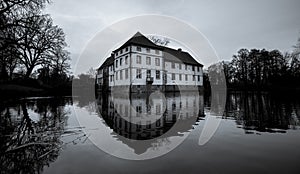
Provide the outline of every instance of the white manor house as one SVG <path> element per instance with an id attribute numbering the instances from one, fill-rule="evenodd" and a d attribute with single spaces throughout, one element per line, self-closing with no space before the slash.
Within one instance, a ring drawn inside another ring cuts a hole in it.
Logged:
<path id="1" fill-rule="evenodd" d="M 175 91 L 182 90 L 200 90 L 203 86 L 203 65 L 199 63 L 188 53 L 179 49 L 178 50 L 162 46 L 157 45 L 140 33 L 138 32 L 120 47 L 113 51 L 111 54 L 97 70 L 96 83 L 97 89 L 103 91 L 120 90 L 128 88 L 132 92 L 144 92 L 148 90 Z"/>

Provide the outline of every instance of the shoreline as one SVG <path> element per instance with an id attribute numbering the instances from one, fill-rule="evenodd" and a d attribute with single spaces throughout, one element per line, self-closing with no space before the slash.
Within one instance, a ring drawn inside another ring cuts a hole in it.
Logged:
<path id="1" fill-rule="evenodd" d="M 63 89 L 59 87 L 48 88 L 48 89 L 43 88 L 39 88 L 27 86 L 11 84 L 1 84 L 0 87 L 0 99 L 16 99 L 24 97 L 35 97 L 54 96 L 67 96 L 72 94 L 72 90 L 71 88 L 69 89 L 67 88 Z"/>

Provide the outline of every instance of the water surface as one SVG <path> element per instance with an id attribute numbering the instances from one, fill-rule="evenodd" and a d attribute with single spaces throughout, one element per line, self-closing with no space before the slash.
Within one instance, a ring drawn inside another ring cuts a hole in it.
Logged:
<path id="1" fill-rule="evenodd" d="M 160 99 L 150 101 L 144 96 L 132 96 L 130 105 L 121 97 L 112 99 L 100 99 L 91 101 L 84 97 L 78 97 L 74 99 L 69 97 L 57 98 L 28 98 L 7 102 L 2 101 L 0 106 L 1 118 L 1 173 L 164 173 L 300 173 L 300 169 L 297 165 L 300 158 L 300 133 L 299 129 L 300 109 L 299 99 L 295 96 L 286 97 L 274 94 L 240 93 L 228 93 L 226 104 L 226 111 L 221 118 L 221 123 L 213 137 L 203 146 L 198 146 L 198 140 L 210 110 L 210 104 L 211 98 L 201 95 L 197 97 L 188 93 L 183 95 L 169 94 L 165 96 L 165 105 L 157 106 L 161 103 Z M 148 160 L 138 161 L 126 160 L 115 157 L 101 150 L 89 140 L 89 130 L 96 130 L 105 134 L 106 138 L 117 144 L 119 148 L 126 148 L 134 154 L 141 155 L 151 151 L 155 152 L 168 147 L 173 142 L 187 135 L 186 139 L 172 151 L 160 157 Z M 139 114 L 158 115 L 155 120 L 148 120 L 148 124 L 137 127 L 128 120 L 139 115 L 130 115 L 130 106 Z M 97 127 L 84 127 L 78 123 L 78 118 L 95 121 Z M 165 135 L 179 121 L 185 123 L 182 130 Z M 139 149 L 131 140 L 147 140 L 148 144 Z"/>

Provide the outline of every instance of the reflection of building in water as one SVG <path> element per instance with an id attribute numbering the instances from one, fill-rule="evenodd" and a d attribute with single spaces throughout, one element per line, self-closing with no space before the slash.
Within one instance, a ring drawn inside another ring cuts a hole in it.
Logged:
<path id="1" fill-rule="evenodd" d="M 182 86 L 179 90 L 194 90 L 203 86 L 203 73 L 202 69 L 203 65 L 199 63 L 187 52 L 183 51 L 180 49 L 177 50 L 161 46 L 155 44 L 143 35 L 138 32 L 119 48 L 113 51 L 110 57 L 106 59 L 104 63 L 100 67 L 97 72 L 97 78 L 96 82 L 100 89 L 106 91 L 112 89 L 116 90 L 130 88 L 132 92 L 144 91 L 147 89 L 154 90 L 159 89 L 165 91 L 176 91 L 178 86 Z"/>
<path id="2" fill-rule="evenodd" d="M 193 129 L 193 125 L 195 124 L 196 118 L 204 117 L 204 109 L 203 96 L 195 95 L 195 93 L 187 92 L 189 93 L 169 93 L 164 97 L 155 96 L 147 98 L 146 94 L 131 94 L 131 102 L 127 97 L 117 96 L 111 96 L 100 98 L 99 97 L 98 104 L 101 115 L 107 125 L 114 130 L 113 135 L 118 139 L 134 149 L 138 152 L 143 152 L 147 150 L 146 148 L 153 147 L 154 148 L 167 142 L 170 136 L 182 136 L 182 133 Z M 146 141 L 144 147 L 139 147 L 130 139 L 137 140 L 149 140 L 151 141 Z M 177 126 L 176 129 L 170 129 L 174 126 Z M 159 137 L 159 140 L 155 140 L 156 137 Z"/>
<path id="3" fill-rule="evenodd" d="M 135 94 L 131 95 L 131 101 L 125 97 L 120 96 L 116 97 L 107 97 L 108 99 L 103 98 L 99 100 L 99 109 L 106 123 L 118 134 L 130 139 L 150 139 L 161 136 L 165 133 L 178 121 L 183 123 L 188 121 L 191 118 L 202 116 L 204 115 L 203 102 L 203 96 L 195 95 L 191 93 L 170 93 L 164 98 L 154 97 L 147 99 L 146 94 Z M 185 132 L 192 128 L 193 122 L 187 127 L 181 126 L 182 130 L 179 131 Z"/>

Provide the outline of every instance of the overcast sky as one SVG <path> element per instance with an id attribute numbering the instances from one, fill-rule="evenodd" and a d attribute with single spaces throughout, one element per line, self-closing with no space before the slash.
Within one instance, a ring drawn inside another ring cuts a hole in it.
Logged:
<path id="1" fill-rule="evenodd" d="M 52 4 L 48 5 L 45 11 L 51 15 L 55 23 L 65 30 L 68 46 L 72 56 L 72 65 L 74 65 L 85 46 L 96 34 L 112 24 L 127 18 L 145 14 L 152 14 L 172 16 L 192 25 L 198 29 L 211 43 L 220 59 L 225 60 L 230 60 L 235 53 L 241 48 L 255 48 L 278 49 L 282 51 L 290 51 L 300 35 L 300 1 L 298 0 L 232 0 L 207 0 L 203 1 L 197 0 L 134 0 L 130 1 L 126 0 L 111 1 L 91 0 L 53 0 Z"/>

